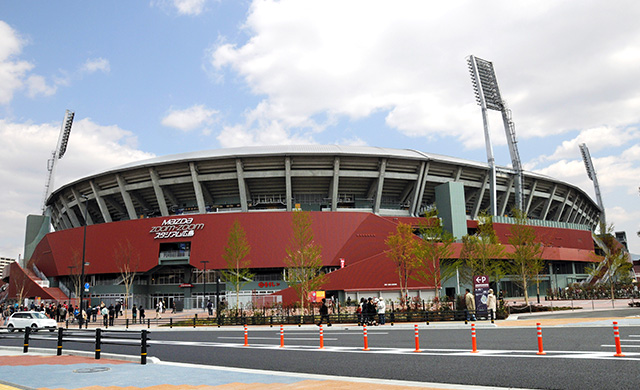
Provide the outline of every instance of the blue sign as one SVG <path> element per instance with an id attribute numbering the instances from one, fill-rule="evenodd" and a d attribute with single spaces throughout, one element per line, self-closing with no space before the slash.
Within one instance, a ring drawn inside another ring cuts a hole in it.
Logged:
<path id="1" fill-rule="evenodd" d="M 88 282 L 84 284 L 84 288 L 85 292 L 88 292 L 90 287 L 90 285 Z"/>

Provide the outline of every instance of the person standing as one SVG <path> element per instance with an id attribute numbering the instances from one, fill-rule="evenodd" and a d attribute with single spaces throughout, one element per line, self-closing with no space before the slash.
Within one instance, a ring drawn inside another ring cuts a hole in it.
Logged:
<path id="1" fill-rule="evenodd" d="M 378 301 L 377 306 L 377 310 L 379 322 L 380 325 L 385 325 L 386 320 L 385 315 L 386 310 L 386 306 L 384 298 L 380 297 Z"/>
<path id="2" fill-rule="evenodd" d="M 139 311 L 140 319 L 140 323 L 143 324 L 144 324 L 145 316 L 145 310 L 143 306 L 140 306 Z"/>
<path id="3" fill-rule="evenodd" d="M 136 324 L 137 314 L 137 307 L 135 303 L 132 308 L 132 318 L 133 324 Z"/>
<path id="4" fill-rule="evenodd" d="M 476 310 L 475 299 L 468 288 L 467 287 L 465 296 L 466 312 L 466 317 L 467 321 L 472 320 L 476 321 L 475 310 Z"/>
<path id="5" fill-rule="evenodd" d="M 492 289 L 489 289 L 489 293 L 487 297 L 487 308 L 489 312 L 490 319 L 494 321 L 495 318 L 497 307 L 496 297 Z"/>

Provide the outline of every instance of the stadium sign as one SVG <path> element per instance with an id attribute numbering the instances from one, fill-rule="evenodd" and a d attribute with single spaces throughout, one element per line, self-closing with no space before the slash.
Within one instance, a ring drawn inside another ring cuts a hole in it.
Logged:
<path id="1" fill-rule="evenodd" d="M 161 225 L 157 226 L 153 226 L 149 232 L 151 234 L 155 234 L 154 239 L 164 239 L 173 238 L 190 237 L 194 236 L 196 231 L 204 228 L 205 224 L 203 223 L 193 223 L 193 218 L 170 218 L 162 221 Z"/>

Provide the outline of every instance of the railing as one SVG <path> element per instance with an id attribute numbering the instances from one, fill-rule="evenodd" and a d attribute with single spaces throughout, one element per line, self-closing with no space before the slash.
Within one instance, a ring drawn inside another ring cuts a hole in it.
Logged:
<path id="1" fill-rule="evenodd" d="M 0 338 L 4 338 L 23 339 L 23 353 L 28 353 L 29 345 L 32 340 L 38 340 L 56 342 L 57 356 L 61 356 L 65 342 L 82 343 L 89 343 L 95 345 L 94 353 L 96 359 L 100 359 L 103 345 L 116 345 L 140 347 L 141 353 L 141 364 L 146 364 L 149 331 L 143 328 L 139 331 L 119 330 L 107 330 L 99 328 L 92 330 L 57 328 L 57 334 L 52 333 L 49 335 L 39 335 L 29 327 L 25 327 L 23 337 L 18 333 L 13 333 L 14 329 L 9 329 L 3 326 L 0 330 Z"/>

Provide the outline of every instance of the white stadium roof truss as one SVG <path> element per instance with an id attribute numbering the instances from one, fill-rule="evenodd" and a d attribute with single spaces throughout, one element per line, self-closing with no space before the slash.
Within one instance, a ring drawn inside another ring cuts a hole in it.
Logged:
<path id="1" fill-rule="evenodd" d="M 467 218 L 475 219 L 479 212 L 490 207 L 489 164 L 414 151 L 367 147 L 323 146 L 281 146 L 229 149 L 169 156 L 129 164 L 75 181 L 56 190 L 47 200 L 55 230 L 83 226 L 84 194 L 88 199 L 88 224 L 183 214 L 234 211 L 238 212 L 292 210 L 298 202 L 312 209 L 326 211 L 349 210 L 369 211 L 381 215 L 416 216 L 435 202 L 435 186 L 452 181 L 464 184 Z M 524 176 L 524 208 L 530 218 L 553 222 L 562 222 L 589 225 L 592 229 L 597 226 L 600 210 L 584 191 L 573 185 L 542 175 L 526 172 Z M 508 167 L 497 167 L 496 182 L 498 215 L 507 215 L 516 204 L 514 183 L 516 173 Z"/>

